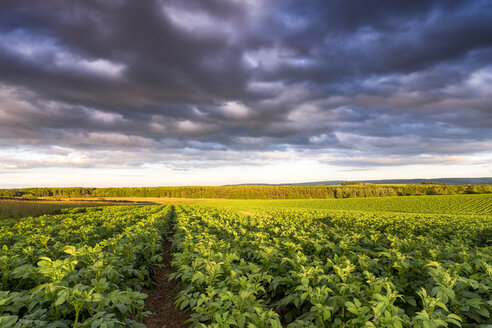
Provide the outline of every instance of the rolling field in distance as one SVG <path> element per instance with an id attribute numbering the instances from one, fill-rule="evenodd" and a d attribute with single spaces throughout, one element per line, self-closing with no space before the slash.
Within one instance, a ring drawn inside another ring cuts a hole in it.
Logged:
<path id="1" fill-rule="evenodd" d="M 198 204 L 209 207 L 236 209 L 242 211 L 248 211 L 267 208 L 298 208 L 336 210 L 345 210 L 387 212 L 418 213 L 451 214 L 471 215 L 475 214 L 484 215 L 492 215 L 492 194 L 479 194 L 475 195 L 444 195 L 422 196 L 397 196 L 381 197 L 334 199 L 309 199 L 279 200 L 237 200 L 213 199 L 180 198 L 158 197 L 118 197 L 96 198 L 72 198 L 57 200 L 46 198 L 41 201 L 13 200 L 0 199 L 0 218 L 15 218 L 45 214 L 62 208 L 73 207 L 116 205 L 126 202 L 132 203 L 175 204 Z"/>
<path id="2" fill-rule="evenodd" d="M 213 202 L 201 202 L 200 205 L 204 206 L 243 210 L 247 210 L 271 208 L 297 208 L 314 209 L 337 210 L 349 210 L 362 211 L 385 212 L 422 213 L 447 214 L 480 215 L 492 215 L 492 194 L 482 194 L 480 195 L 446 195 L 424 196 L 402 196 L 359 198 L 333 199 L 265 200 L 217 200 Z"/>
<path id="3" fill-rule="evenodd" d="M 52 213 L 61 210 L 59 209 L 78 207 L 90 207 L 129 204 L 139 204 L 152 203 L 147 200 L 131 199 L 133 200 L 123 199 L 112 200 L 90 199 L 60 199 L 56 200 L 52 199 L 28 200 L 16 199 L 0 199 L 0 219 L 19 218 L 30 216 L 35 216 Z"/>
<path id="4" fill-rule="evenodd" d="M 20 218 L 28 216 L 35 216 L 50 213 L 57 210 L 70 207 L 99 206 L 106 205 L 102 202 L 72 201 L 41 201 L 14 200 L 0 199 L 0 219 L 13 218 Z"/>

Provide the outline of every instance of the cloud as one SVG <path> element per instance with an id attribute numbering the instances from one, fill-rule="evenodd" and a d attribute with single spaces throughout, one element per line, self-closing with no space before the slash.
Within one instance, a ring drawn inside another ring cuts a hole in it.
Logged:
<path id="1" fill-rule="evenodd" d="M 492 4 L 488 1 L 414 1 L 406 3 L 390 1 L 312 1 L 308 3 L 293 1 L 175 1 L 153 0 L 140 3 L 125 0 L 68 2 L 60 0 L 38 3 L 22 0 L 5 0 L 0 5 L 0 141 L 2 148 L 36 154 L 39 158 L 26 161 L 25 167 L 138 165 L 163 162 L 172 167 L 215 166 L 231 163 L 259 165 L 287 157 L 308 156 L 316 161 L 344 166 L 400 165 L 406 161 L 413 163 L 440 163 L 489 151 L 492 137 L 491 83 L 492 74 Z M 3 168 L 21 168 L 22 160 L 13 156 L 2 162 Z M 325 160 L 323 154 L 340 157 Z"/>

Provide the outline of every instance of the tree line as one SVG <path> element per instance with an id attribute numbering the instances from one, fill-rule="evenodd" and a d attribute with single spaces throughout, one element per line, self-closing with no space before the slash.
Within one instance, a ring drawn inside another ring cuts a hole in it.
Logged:
<path id="1" fill-rule="evenodd" d="M 431 185 L 427 184 L 419 185 L 375 185 L 365 184 L 363 185 L 328 185 L 306 186 L 268 186 L 252 185 L 230 186 L 195 186 L 173 187 L 136 187 L 114 188 L 87 188 L 81 187 L 59 188 L 33 188 L 11 189 L 0 189 L 0 197 L 22 197 L 28 195 L 40 197 L 149 197 L 190 198 L 215 198 L 238 199 L 309 199 L 367 197 L 396 196 L 431 195 L 474 194 L 492 193 L 492 185 Z"/>

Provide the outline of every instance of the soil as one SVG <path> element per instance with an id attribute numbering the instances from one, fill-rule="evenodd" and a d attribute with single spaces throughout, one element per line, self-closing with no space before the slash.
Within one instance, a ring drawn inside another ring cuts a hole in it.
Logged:
<path id="1" fill-rule="evenodd" d="M 164 265 L 164 268 L 157 267 L 153 279 L 157 283 L 157 288 L 152 290 L 145 289 L 141 292 L 148 294 L 148 297 L 146 301 L 146 306 L 144 311 L 149 311 L 154 314 L 143 319 L 143 323 L 149 328 L 177 328 L 188 327 L 191 325 L 184 323 L 188 318 L 188 314 L 180 314 L 179 310 L 175 309 L 174 303 L 179 290 L 176 286 L 178 282 L 175 280 L 169 281 L 168 278 L 172 271 L 171 265 L 172 255 L 167 253 L 167 250 L 170 249 L 171 244 L 167 241 L 164 245 L 164 252 L 162 255 L 163 259 L 161 263 Z"/>

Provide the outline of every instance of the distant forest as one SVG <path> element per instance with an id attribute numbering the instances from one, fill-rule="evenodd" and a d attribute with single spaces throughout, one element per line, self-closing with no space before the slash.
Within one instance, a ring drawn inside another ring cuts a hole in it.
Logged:
<path id="1" fill-rule="evenodd" d="M 314 186 L 269 186 L 251 185 L 229 186 L 197 186 L 175 187 L 146 187 L 124 188 L 84 188 L 80 187 L 62 188 L 35 188 L 13 189 L 0 189 L 0 197 L 22 197 L 26 198 L 39 197 L 157 197 L 184 198 L 215 198 L 238 199 L 311 199 L 365 197 L 398 196 L 427 195 L 477 194 L 492 193 L 492 185 L 432 185 L 428 184 L 414 185 L 375 185 L 365 184 L 363 185 L 346 185 L 328 186 L 324 185 Z"/>

